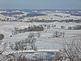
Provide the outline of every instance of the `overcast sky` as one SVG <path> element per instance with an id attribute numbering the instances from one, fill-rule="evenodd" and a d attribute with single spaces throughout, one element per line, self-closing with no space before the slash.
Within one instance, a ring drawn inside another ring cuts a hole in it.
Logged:
<path id="1" fill-rule="evenodd" d="M 0 0 L 0 9 L 81 9 L 81 0 Z"/>

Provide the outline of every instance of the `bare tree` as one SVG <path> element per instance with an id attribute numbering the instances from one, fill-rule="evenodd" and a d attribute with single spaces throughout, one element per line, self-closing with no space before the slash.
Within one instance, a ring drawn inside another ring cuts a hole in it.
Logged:
<path id="1" fill-rule="evenodd" d="M 66 60 L 71 61 L 81 61 L 81 38 L 79 37 L 75 37 L 77 38 L 73 38 L 73 41 L 71 38 L 70 42 L 66 42 L 64 48 L 62 52 L 63 52 L 63 56 Z"/>

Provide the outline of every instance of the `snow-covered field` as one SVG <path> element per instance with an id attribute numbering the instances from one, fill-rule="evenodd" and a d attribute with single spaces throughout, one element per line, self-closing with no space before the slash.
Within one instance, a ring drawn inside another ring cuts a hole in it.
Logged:
<path id="1" fill-rule="evenodd" d="M 65 59 L 65 58 L 60 56 L 62 53 L 63 56 L 64 51 L 61 50 L 65 49 L 66 45 L 68 44 L 68 45 L 72 43 L 72 42 L 79 41 L 81 40 L 81 10 L 47 10 L 49 9 L 45 10 L 26 10 L 28 9 L 23 10 L 23 9 L 10 10 L 4 9 L 6 10 L 0 10 L 0 35 L 3 34 L 4 36 L 5 37 L 1 40 L 0 41 L 0 61 L 55 61 L 51 59 L 57 58 L 55 59 Z M 78 52 L 74 51 L 74 56 L 71 57 L 76 57 L 75 53 L 77 53 Z M 75 46 L 74 50 L 78 49 Z M 66 54 L 68 53 L 64 54 L 64 55 L 68 55 Z M 75 45 L 74 43 L 73 47 Z M 78 46 L 80 49 L 79 45 Z M 61 54 L 59 54 L 60 52 Z M 67 57 L 66 60 L 67 61 Z M 73 50 L 72 51 L 73 53 Z M 79 53 L 79 50 L 78 51 Z"/>
<path id="2" fill-rule="evenodd" d="M 61 49 L 63 47 L 63 43 L 66 41 L 70 41 L 71 38 L 71 40 L 75 38 L 79 38 L 81 35 L 81 30 L 72 30 L 62 29 L 58 28 L 62 25 L 64 25 L 66 27 L 72 25 L 74 25 L 81 24 L 81 23 L 59 23 L 56 22 L 52 23 L 46 23 L 47 24 L 51 25 L 52 24 L 59 26 L 55 28 L 51 27 L 48 29 L 44 29 L 44 31 L 35 31 L 34 34 L 35 33 L 39 32 L 40 33 L 40 37 L 38 38 L 36 38 L 36 43 L 35 43 L 38 49 Z M 18 28 L 26 27 L 30 26 L 34 24 L 36 25 L 45 24 L 45 23 L 33 23 L 21 22 L 1 22 L 0 20 L 0 33 L 5 35 L 4 39 L 2 41 L 9 43 L 14 43 L 15 41 L 19 41 L 23 40 L 28 37 L 28 34 L 33 32 L 27 32 L 21 33 L 14 35 L 12 35 L 12 30 L 15 28 L 13 27 L 20 27 Z M 52 37 L 55 31 L 64 32 L 64 37 L 60 37 L 56 38 L 57 37 Z M 13 36 L 11 38 L 10 35 L 11 35 Z"/>
<path id="3" fill-rule="evenodd" d="M 68 31 L 68 27 L 71 26 L 81 25 L 81 23 L 69 22 L 68 23 L 64 22 L 53 22 L 47 23 L 43 22 L 45 23 L 41 22 L 14 22 L 0 21 L 0 34 L 3 34 L 4 35 L 4 39 L 2 40 L 0 40 L 0 53 L 3 51 L 2 55 L 1 53 L 0 56 L 0 60 L 3 61 L 10 61 L 11 58 L 13 61 L 14 57 L 16 59 L 14 60 L 21 59 L 24 57 L 27 59 L 32 60 L 30 61 L 37 59 L 51 59 L 55 57 L 55 52 L 56 52 L 60 53 L 58 51 L 63 48 L 65 44 L 71 41 L 77 40 L 76 41 L 80 39 L 81 41 L 81 29 L 79 30 L 71 30 L 69 29 Z M 15 44 L 15 42 L 20 41 L 24 41 L 30 34 L 31 33 L 35 34 L 35 45 L 37 49 L 37 51 L 33 50 L 29 49 L 31 50 L 11 50 L 10 47 L 11 45 L 15 46 L 12 44 Z M 21 29 L 28 28 L 30 26 L 36 26 L 34 25 L 39 26 L 39 25 L 46 26 L 44 25 L 48 26 L 43 28 L 45 29 L 42 31 L 29 31 L 16 34 L 12 34 L 12 32 L 14 29 L 15 28 Z M 40 35 L 38 38 L 36 34 L 40 34 Z M 58 37 L 56 36 L 61 35 Z M 64 28 L 61 28 L 62 27 Z M 12 55 L 9 55 L 10 54 Z"/>

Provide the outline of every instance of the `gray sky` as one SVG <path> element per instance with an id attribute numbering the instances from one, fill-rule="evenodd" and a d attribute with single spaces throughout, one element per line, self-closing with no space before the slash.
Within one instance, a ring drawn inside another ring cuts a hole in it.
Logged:
<path id="1" fill-rule="evenodd" d="M 81 9 L 81 0 L 0 0 L 0 9 L 4 9 L 2 8 L 6 9 L 4 8 L 9 9 L 14 9 L 12 8 L 17 9 Z"/>

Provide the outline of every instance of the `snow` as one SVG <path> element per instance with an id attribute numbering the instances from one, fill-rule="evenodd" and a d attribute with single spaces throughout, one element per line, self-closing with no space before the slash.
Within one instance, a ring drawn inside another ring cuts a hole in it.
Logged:
<path id="1" fill-rule="evenodd" d="M 36 45 L 38 49 L 45 49 L 43 48 L 50 49 L 58 49 L 62 48 L 62 45 L 66 38 L 66 40 L 70 39 L 68 38 L 76 35 L 80 35 L 81 34 L 81 30 L 70 30 L 57 28 L 60 27 L 62 25 L 68 27 L 69 26 L 78 25 L 79 24 L 80 26 L 81 23 L 63 23 L 55 22 L 53 23 L 45 23 L 48 25 L 52 25 L 53 24 L 58 26 L 55 28 L 52 28 L 52 27 L 48 29 L 46 29 L 43 31 L 39 32 L 40 34 L 40 38 L 37 38 L 37 40 Z M 16 35 L 12 35 L 12 34 L 12 30 L 16 27 L 17 27 L 21 29 L 29 26 L 33 24 L 39 25 L 46 24 L 44 23 L 33 23 L 19 22 L 1 22 L 0 20 L 0 33 L 4 34 L 5 36 L 6 37 L 2 40 L 5 42 L 9 42 L 12 43 L 13 42 L 14 43 L 16 41 L 20 41 L 26 38 L 27 38 L 27 37 L 30 32 L 21 33 Z M 52 36 L 55 31 L 59 31 L 60 29 L 60 32 L 65 32 L 65 38 L 62 37 L 58 38 L 52 38 Z M 13 36 L 11 38 L 10 35 L 11 35 Z"/>
<path id="2" fill-rule="evenodd" d="M 24 52 L 29 53 L 36 52 L 35 54 L 38 54 L 38 52 L 51 52 L 58 51 L 64 47 L 64 43 L 66 42 L 70 42 L 72 40 L 80 40 L 81 36 L 81 30 L 68 30 L 67 28 L 70 26 L 81 25 L 81 23 L 69 22 L 70 23 L 62 22 L 52 22 L 48 23 L 38 22 L 14 22 L 0 21 L 0 33 L 4 35 L 4 39 L 0 41 L 0 52 L 4 50 L 3 55 L 6 55 L 14 53 L 14 54 L 23 52 L 26 53 Z M 11 50 L 9 46 L 11 45 L 9 44 L 14 44 L 15 42 L 23 40 L 27 38 L 29 34 L 30 33 L 40 33 L 40 37 L 38 38 L 37 36 L 35 44 L 37 47 L 37 51 L 33 50 L 22 50 L 14 51 L 16 50 Z M 27 17 L 23 18 L 23 21 L 30 21 L 27 19 L 37 19 L 35 18 L 42 19 L 49 19 L 53 18 L 53 20 L 59 20 L 72 19 L 76 19 L 74 20 L 79 19 L 81 19 L 81 16 L 72 16 L 69 14 L 61 13 L 57 11 L 57 13 L 53 13 L 49 12 L 47 14 L 49 15 L 45 16 L 29 17 Z M 18 29 L 23 29 L 29 27 L 29 26 L 33 26 L 35 25 L 50 25 L 50 28 L 45 28 L 44 31 L 34 31 L 21 33 L 14 35 L 11 34 L 13 33 L 12 32 L 16 26 Z M 64 37 L 60 36 L 62 37 L 53 37 L 53 36 L 55 32 L 55 31 L 62 32 L 64 32 Z M 11 18 L 13 19 L 13 17 L 4 16 L 0 14 L 0 18 L 2 19 Z M 29 54 L 26 56 L 32 57 L 34 54 L 32 55 L 33 54 Z M 65 29 L 61 29 L 61 26 L 65 26 Z M 52 27 L 52 25 L 56 25 L 56 27 Z M 11 38 L 10 35 L 12 35 L 13 36 Z M 5 47 L 4 45 L 5 43 Z M 67 17 L 68 16 L 70 17 Z"/>

